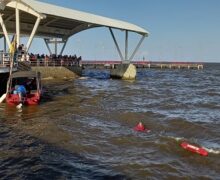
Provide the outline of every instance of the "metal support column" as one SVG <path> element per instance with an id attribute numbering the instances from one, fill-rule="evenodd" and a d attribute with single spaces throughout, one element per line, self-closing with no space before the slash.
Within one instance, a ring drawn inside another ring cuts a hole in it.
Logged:
<path id="1" fill-rule="evenodd" d="M 48 50 L 50 54 L 51 56 L 52 54 L 52 52 L 49 46 L 48 42 L 49 40 L 44 38 L 44 41 Z"/>
<path id="2" fill-rule="evenodd" d="M 54 45 L 55 55 L 57 55 L 57 38 L 55 38 L 54 41 Z"/>
<path id="3" fill-rule="evenodd" d="M 128 58 L 128 32 L 126 29 L 125 34 L 125 59 L 127 62 Z"/>
<path id="4" fill-rule="evenodd" d="M 17 48 L 20 44 L 20 19 L 19 10 L 16 6 L 16 34 Z"/>
<path id="5" fill-rule="evenodd" d="M 142 43 L 145 37 L 143 34 L 142 37 L 136 47 L 134 51 L 129 59 L 129 61 L 131 61 L 135 55 L 137 51 Z"/>
<path id="6" fill-rule="evenodd" d="M 0 14 L 0 22 L 4 35 L 6 39 L 6 41 L 8 45 L 9 48 L 11 43 L 10 42 L 10 41 L 7 30 L 6 29 L 2 16 L 2 14 Z"/>
<path id="7" fill-rule="evenodd" d="M 6 52 L 6 39 L 4 35 L 3 39 L 4 37 L 4 52 Z"/>
<path id="8" fill-rule="evenodd" d="M 109 29 L 115 44 L 121 59 L 123 62 L 124 59 L 121 52 L 115 37 L 113 32 L 111 28 L 109 26 Z"/>
<path id="9" fill-rule="evenodd" d="M 60 55 L 62 55 L 67 43 L 68 39 L 66 39 L 62 41 L 64 42 L 64 43 L 62 48 L 60 52 Z"/>
<path id="10" fill-rule="evenodd" d="M 39 15 L 36 21 L 31 34 L 27 44 L 27 53 L 29 49 L 35 34 L 39 25 L 41 18 Z"/>

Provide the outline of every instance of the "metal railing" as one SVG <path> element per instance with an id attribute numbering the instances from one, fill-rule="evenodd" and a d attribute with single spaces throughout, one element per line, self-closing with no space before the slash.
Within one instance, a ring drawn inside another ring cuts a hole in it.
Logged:
<path id="1" fill-rule="evenodd" d="M 0 67 L 10 67 L 10 61 L 12 57 L 12 55 L 10 53 L 0 52 Z M 17 62 L 17 56 L 15 56 L 14 59 L 14 67 L 17 67 L 18 63 Z"/>
<path id="2" fill-rule="evenodd" d="M 18 66 L 18 62 L 29 62 L 30 64 L 30 66 L 81 66 L 81 59 L 77 58 L 70 58 L 72 59 L 66 58 L 50 58 L 52 57 L 45 58 L 38 58 L 34 56 L 30 57 L 28 54 L 28 56 L 24 54 L 16 54 L 16 56 L 14 58 L 14 67 L 16 67 Z M 10 61 L 12 56 L 10 53 L 0 52 L 0 67 L 10 67 Z"/>
<path id="3" fill-rule="evenodd" d="M 75 60 L 59 59 L 50 58 L 46 59 L 42 58 L 37 59 L 35 58 L 30 58 L 29 61 L 31 66 L 55 66 L 53 67 L 62 66 L 80 66 L 81 62 L 80 64 L 80 61 Z"/>

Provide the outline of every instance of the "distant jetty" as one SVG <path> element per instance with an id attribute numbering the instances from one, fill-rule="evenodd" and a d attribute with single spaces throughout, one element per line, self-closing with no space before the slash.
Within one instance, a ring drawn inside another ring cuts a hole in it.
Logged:
<path id="1" fill-rule="evenodd" d="M 131 63 L 135 65 L 138 68 L 150 68 L 169 69 L 203 69 L 204 67 L 205 66 L 201 63 L 187 62 L 170 62 L 144 61 L 132 61 Z M 81 64 L 83 68 L 100 68 L 113 69 L 119 64 L 121 64 L 121 61 L 93 61 L 90 60 L 86 61 L 82 61 Z"/>

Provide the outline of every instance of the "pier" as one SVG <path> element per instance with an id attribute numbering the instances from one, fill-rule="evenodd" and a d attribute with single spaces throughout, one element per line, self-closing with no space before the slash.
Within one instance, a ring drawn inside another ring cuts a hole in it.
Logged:
<path id="1" fill-rule="evenodd" d="M 134 24 L 127 22 L 102 16 L 75 10 L 33 0 L 10 0 L 6 1 L 2 1 L 0 5 L 0 38 L 4 36 L 4 52 L 8 52 L 10 49 L 14 51 L 17 50 L 22 50 L 24 57 L 28 54 L 34 37 L 40 37 L 45 43 L 50 55 L 62 55 L 65 49 L 67 43 L 70 38 L 71 37 L 80 32 L 93 28 L 103 27 L 108 29 L 118 53 L 120 57 L 120 61 L 131 61 L 139 49 L 143 41 L 149 35 L 148 31 Z M 115 35 L 115 29 L 123 31 L 125 35 L 124 41 L 125 43 L 124 50 L 122 52 L 118 42 L 118 38 Z M 141 38 L 135 44 L 134 49 L 130 52 L 129 48 L 130 43 L 129 36 L 132 32 L 136 34 Z M 127 71 L 127 64 L 120 63 L 113 72 L 120 72 L 120 78 L 124 78 L 123 76 L 125 72 L 121 74 L 121 70 Z M 49 65 L 57 66 L 56 61 L 52 62 L 44 62 Z M 21 44 L 23 36 L 27 38 L 27 42 L 25 44 Z M 129 78 L 135 79 L 136 72 L 133 76 L 129 75 Z M 65 62 L 61 62 L 58 66 L 63 66 Z M 128 66 L 133 68 L 134 72 L 136 70 L 135 66 Z M 54 52 L 52 52 L 52 47 L 54 44 Z M 42 64 L 36 64 L 36 66 L 40 66 Z M 39 60 L 37 63 L 41 63 Z"/>
<path id="2" fill-rule="evenodd" d="M 204 68 L 204 66 L 202 63 L 184 62 L 170 62 L 152 61 L 132 61 L 131 63 L 135 65 L 137 69 L 138 68 L 148 68 L 167 69 L 197 69 L 199 70 Z M 123 62 L 119 61 L 110 60 L 100 61 L 95 61 L 89 60 L 87 61 L 83 61 L 81 62 L 81 66 L 84 68 L 88 68 L 101 69 L 99 68 L 113 69 Z"/>
<path id="3" fill-rule="evenodd" d="M 74 76 L 77 74 L 81 74 L 81 68 L 103 68 L 110 69 L 110 76 L 125 79 L 135 79 L 136 75 L 136 68 L 185 69 L 203 69 L 203 64 L 199 63 L 182 63 L 178 62 L 174 63 L 162 62 L 158 62 L 134 60 L 134 58 L 145 38 L 149 37 L 149 32 L 146 30 L 136 25 L 131 23 L 96 15 L 61 7 L 38 1 L 28 0 L 10 0 L 8 1 L 2 1 L 0 8 L 0 38 L 4 38 L 0 55 L 0 76 L 1 88 L 5 89 L 7 78 L 9 76 L 10 62 L 13 67 L 11 68 L 12 72 L 32 69 L 33 70 L 41 71 L 43 76 L 51 76 L 60 78 Z M 100 27 L 108 29 L 120 58 L 118 60 L 92 61 L 81 60 L 81 57 L 73 58 L 61 58 L 67 43 L 72 36 L 85 30 Z M 32 56 L 29 51 L 34 37 L 38 37 L 43 40 L 48 50 L 49 55 L 44 57 Z M 120 47 L 118 42 L 118 38 L 115 35 L 115 30 L 121 30 L 124 34 L 124 46 Z M 130 33 L 134 33 L 138 35 L 140 39 L 134 44 L 129 39 Z M 27 38 L 27 42 L 24 44 L 21 43 L 23 37 Z M 134 50 L 129 48 L 130 42 L 134 45 Z M 10 54 L 16 54 L 16 58 L 10 58 Z M 55 52 L 51 52 L 53 48 Z"/>

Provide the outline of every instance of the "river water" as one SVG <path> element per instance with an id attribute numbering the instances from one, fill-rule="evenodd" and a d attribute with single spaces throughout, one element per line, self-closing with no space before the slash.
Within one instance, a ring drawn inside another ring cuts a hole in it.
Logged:
<path id="1" fill-rule="evenodd" d="M 204 70 L 180 70 L 138 69 L 137 79 L 133 81 L 111 80 L 107 70 L 86 70 L 83 78 L 58 82 L 51 81 L 44 83 L 44 97 L 40 105 L 35 107 L 24 107 L 20 109 L 9 107 L 4 104 L 0 104 L 0 179 L 104 179 L 220 179 L 220 173 L 220 64 L 207 64 Z M 205 148 L 210 154 L 206 157 L 184 150 L 180 146 L 181 141 L 187 141 Z M 137 132 L 132 129 L 141 121 L 151 132 Z"/>

